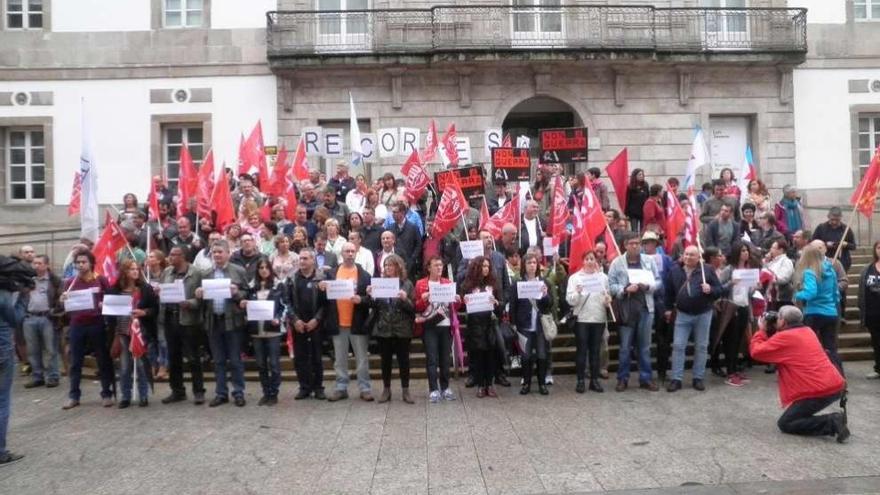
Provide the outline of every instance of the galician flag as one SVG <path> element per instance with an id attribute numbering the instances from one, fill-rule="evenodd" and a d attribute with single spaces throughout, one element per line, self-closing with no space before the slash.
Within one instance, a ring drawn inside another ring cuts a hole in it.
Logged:
<path id="1" fill-rule="evenodd" d="M 359 127 L 357 118 L 352 94 L 349 92 L 350 100 L 350 132 L 351 154 L 351 165 L 356 167 L 363 165 L 363 152 Z"/>
<path id="2" fill-rule="evenodd" d="M 739 171 L 736 175 L 738 177 L 737 181 L 742 197 L 745 197 L 748 193 L 748 185 L 750 181 L 757 178 L 757 173 L 754 164 L 753 155 L 750 146 L 746 147 L 744 160 Z"/>
<path id="3" fill-rule="evenodd" d="M 81 223 L 81 237 L 94 241 L 98 239 L 99 225 L 99 216 L 97 182 L 97 175 L 90 131 L 87 122 L 84 99 L 82 105 L 82 126 L 81 130 L 82 136 L 80 161 L 81 191 L 80 215 Z"/>
<path id="4" fill-rule="evenodd" d="M 707 147 L 702 129 L 697 127 L 688 162 L 687 169 L 683 182 L 684 189 L 691 192 L 695 186 L 695 178 L 697 169 L 711 162 L 709 152 Z"/>

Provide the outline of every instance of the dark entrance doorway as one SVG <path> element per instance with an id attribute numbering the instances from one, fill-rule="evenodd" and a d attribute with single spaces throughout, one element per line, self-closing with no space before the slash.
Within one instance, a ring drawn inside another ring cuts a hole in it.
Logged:
<path id="1" fill-rule="evenodd" d="M 510 134 L 512 144 L 516 146 L 518 136 L 527 136 L 530 140 L 531 157 L 538 157 L 538 135 L 540 129 L 575 127 L 583 126 L 581 119 L 573 109 L 567 103 L 551 97 L 537 96 L 523 101 L 515 106 L 507 115 L 502 125 L 503 132 Z M 566 164 L 565 173 L 574 173 L 573 164 Z"/>

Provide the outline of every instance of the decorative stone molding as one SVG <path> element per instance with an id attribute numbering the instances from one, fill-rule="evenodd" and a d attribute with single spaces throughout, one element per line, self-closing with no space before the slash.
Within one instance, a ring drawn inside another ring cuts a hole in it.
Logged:
<path id="1" fill-rule="evenodd" d="M 779 103 L 783 105 L 791 104 L 793 97 L 793 69 L 791 66 L 784 65 L 776 67 L 780 75 L 779 80 Z"/>
<path id="2" fill-rule="evenodd" d="M 474 71 L 472 67 L 464 67 L 457 70 L 459 78 L 459 91 L 460 101 L 459 103 L 461 108 L 469 108 L 471 105 L 471 76 Z"/>
<path id="3" fill-rule="evenodd" d="M 625 97 L 626 75 L 624 72 L 618 69 L 613 69 L 614 85 L 614 101 L 616 106 L 624 106 L 625 102 Z"/>
<path id="4" fill-rule="evenodd" d="M 52 106 L 54 101 L 54 96 L 53 92 L 49 91 L 30 92 L 26 91 L 15 91 L 11 92 L 0 92 L 0 106 Z"/>
<path id="5" fill-rule="evenodd" d="M 164 88 L 160 89 L 150 89 L 150 104 L 185 103 L 203 103 L 212 101 L 212 88 L 171 88 L 169 89 Z"/>
<path id="6" fill-rule="evenodd" d="M 538 94 L 545 94 L 550 90 L 552 83 L 551 71 L 549 67 L 542 65 L 533 65 L 535 93 Z"/>
<path id="7" fill-rule="evenodd" d="M 386 69 L 386 70 L 391 77 L 392 108 L 397 109 L 401 109 L 403 105 L 402 102 L 402 76 L 406 69 L 402 67 L 394 67 Z"/>
<path id="8" fill-rule="evenodd" d="M 691 92 L 692 78 L 692 74 L 689 70 L 683 69 L 679 69 L 678 74 L 678 81 L 679 103 L 682 107 L 688 105 Z"/>
<path id="9" fill-rule="evenodd" d="M 282 110 L 286 113 L 292 113 L 295 104 L 294 87 L 294 82 L 291 76 L 280 77 L 281 102 Z"/>

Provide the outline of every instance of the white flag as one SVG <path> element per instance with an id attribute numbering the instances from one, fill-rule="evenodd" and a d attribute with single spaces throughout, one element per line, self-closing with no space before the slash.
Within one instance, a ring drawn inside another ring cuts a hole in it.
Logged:
<path id="1" fill-rule="evenodd" d="M 97 241 L 99 228 L 99 216 L 97 182 L 97 174 L 94 154 L 92 148 L 91 134 L 87 122 L 84 99 L 82 105 L 82 126 L 81 131 L 82 135 L 80 163 L 80 170 L 82 181 L 80 214 L 81 218 L 81 237 Z"/>
<path id="2" fill-rule="evenodd" d="M 690 191 L 695 185 L 695 178 L 697 169 L 710 163 L 710 155 L 704 137 L 702 129 L 698 127 L 697 128 L 688 162 L 686 174 L 684 178 L 683 184 L 685 191 Z"/>
<path id="3" fill-rule="evenodd" d="M 350 92 L 350 135 L 351 157 L 351 162 L 352 166 L 361 166 L 363 163 L 363 156 L 364 154 L 361 143 L 361 137 L 352 94 Z"/>

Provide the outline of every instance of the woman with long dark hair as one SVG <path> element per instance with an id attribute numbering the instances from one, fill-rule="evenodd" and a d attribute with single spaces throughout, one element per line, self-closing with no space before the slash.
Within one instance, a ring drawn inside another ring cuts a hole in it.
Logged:
<path id="1" fill-rule="evenodd" d="M 870 379 L 880 379 L 880 241 L 876 241 L 873 245 L 872 250 L 873 261 L 862 272 L 859 278 L 858 299 L 858 305 L 861 317 L 861 324 L 869 330 L 873 349 L 874 361 L 873 371 L 866 377 Z"/>
<path id="2" fill-rule="evenodd" d="M 393 254 L 386 257 L 383 263 L 383 278 L 399 278 L 399 290 L 397 296 L 392 298 L 371 298 L 371 303 L 376 313 L 374 317 L 375 325 L 371 333 L 378 339 L 381 358 L 381 369 L 383 384 L 383 391 L 378 402 L 383 403 L 391 400 L 391 381 L 393 358 L 396 354 L 402 389 L 401 394 L 403 402 L 410 404 L 414 403 L 409 391 L 410 363 L 410 346 L 414 330 L 415 311 L 413 301 L 410 296 L 413 292 L 413 285 L 408 279 L 404 260 L 399 255 Z M 366 292 L 372 296 L 372 286 L 368 286 Z"/>
<path id="3" fill-rule="evenodd" d="M 576 393 L 585 393 L 586 363 L 589 358 L 590 372 L 589 389 L 599 393 L 604 391 L 599 381 L 600 375 L 600 350 L 607 320 L 606 311 L 612 300 L 608 292 L 608 280 L 594 251 L 588 249 L 583 255 L 582 269 L 571 275 L 567 283 L 566 300 L 572 310 L 571 318 L 576 318 L 575 331 L 576 354 L 575 359 L 577 383 Z M 601 293 L 589 292 L 586 287 L 593 281 L 604 289 Z"/>
<path id="4" fill-rule="evenodd" d="M 729 289 L 730 299 L 734 306 L 734 313 L 727 323 L 726 328 L 718 329 L 722 333 L 721 344 L 725 357 L 726 383 L 731 386 L 739 387 L 749 382 L 744 373 L 739 372 L 737 367 L 739 352 L 748 327 L 750 322 L 750 315 L 751 293 L 755 287 L 742 283 L 739 279 L 736 270 L 761 269 L 762 265 L 759 255 L 747 244 L 737 240 L 731 247 L 732 258 L 729 264 L 730 272 L 730 281 L 724 289 Z"/>
<path id="5" fill-rule="evenodd" d="M 489 299 L 493 306 L 493 310 L 474 312 L 468 312 L 467 317 L 466 339 L 470 366 L 476 370 L 473 374 L 478 398 L 488 397 L 498 397 L 493 384 L 496 366 L 495 357 L 497 345 L 496 341 L 497 337 L 495 327 L 503 309 L 500 304 L 500 286 L 493 273 L 490 258 L 483 256 L 478 256 L 470 261 L 465 279 L 461 286 L 462 297 L 466 299 L 467 295 L 485 292 L 489 293 Z"/>
<path id="6" fill-rule="evenodd" d="M 522 352 L 522 370 L 523 384 L 519 394 L 525 395 L 530 392 L 533 366 L 536 362 L 538 385 L 540 395 L 547 395 L 549 391 L 545 382 L 547 374 L 549 355 L 549 344 L 545 336 L 540 314 L 549 313 L 551 304 L 549 294 L 549 286 L 542 276 L 539 257 L 534 253 L 526 255 L 521 266 L 521 282 L 542 282 L 542 296 L 538 299 L 519 299 L 517 284 L 511 284 L 510 314 L 519 336 L 519 342 Z"/>
<path id="7" fill-rule="evenodd" d="M 430 303 L 430 283 L 450 284 L 450 280 L 442 277 L 444 264 L 442 258 L 436 254 L 427 259 L 426 266 L 427 276 L 417 281 L 415 285 L 414 302 L 414 308 L 417 315 L 421 315 L 430 308 L 438 310 L 442 317 L 436 321 L 420 321 L 420 316 L 416 317 L 415 334 L 421 333 L 425 349 L 427 373 L 429 388 L 429 399 L 430 403 L 436 403 L 443 399 L 448 401 L 455 400 L 455 395 L 449 387 L 450 369 L 451 329 L 451 315 L 457 305 L 434 303 Z M 460 296 L 456 296 L 456 300 L 460 300 Z"/>
<path id="8" fill-rule="evenodd" d="M 833 360 L 839 361 L 837 354 L 837 328 L 839 321 L 838 303 L 840 294 L 837 283 L 837 275 L 831 263 L 819 248 L 811 244 L 805 247 L 795 269 L 795 286 L 798 290 L 794 296 L 795 300 L 804 303 L 804 323 L 816 332 L 823 347 L 830 353 Z"/>
<path id="9" fill-rule="evenodd" d="M 734 198 L 739 201 L 741 195 L 741 191 L 739 187 L 736 183 L 736 179 L 731 168 L 723 168 L 720 173 L 720 179 L 723 183 L 724 187 L 724 196 Z"/>
<path id="10" fill-rule="evenodd" d="M 387 208 L 389 209 L 400 199 L 400 195 L 396 183 L 394 175 L 390 173 L 385 173 L 382 178 L 382 186 L 379 192 L 379 202 Z"/>
<path id="11" fill-rule="evenodd" d="M 255 301 L 274 301 L 274 319 L 264 321 L 248 321 L 247 328 L 253 343 L 255 357 L 258 365 L 260 381 L 263 395 L 257 405 L 276 406 L 281 382 L 280 355 L 280 343 L 283 330 L 281 324 L 283 320 L 284 307 L 282 303 L 282 286 L 277 284 L 272 265 L 267 259 L 263 258 L 257 262 L 256 273 L 246 293 L 247 299 L 241 301 L 240 307 L 245 310 L 249 303 Z"/>
<path id="12" fill-rule="evenodd" d="M 645 179 L 645 174 L 642 169 L 637 168 L 632 171 L 626 193 L 626 209 L 624 213 L 630 220 L 630 227 L 633 232 L 641 232 L 643 214 L 643 207 L 649 196 L 649 188 Z"/>

